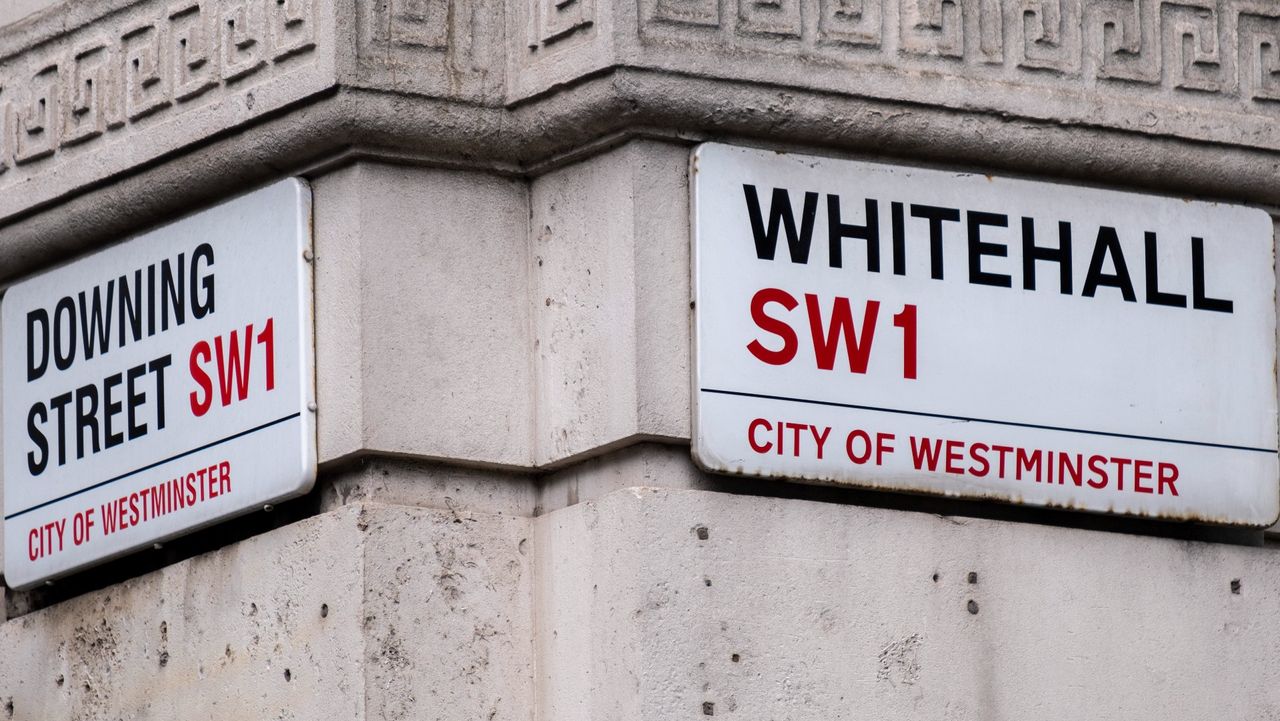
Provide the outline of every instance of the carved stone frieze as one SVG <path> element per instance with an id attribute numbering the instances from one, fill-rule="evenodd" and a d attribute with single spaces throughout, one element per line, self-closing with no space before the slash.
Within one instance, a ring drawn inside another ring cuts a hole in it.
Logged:
<path id="1" fill-rule="evenodd" d="M 597 64 L 652 68 L 685 74 L 993 113 L 1050 122 L 1084 124 L 1197 140 L 1280 149 L 1280 3 L 1270 0 L 614 0 L 617 17 L 635 16 L 635 28 L 621 27 L 613 34 L 616 48 Z M 509 92 L 517 101 L 566 81 L 562 68 L 515 63 L 522 74 Z M 508 0 L 518 6 L 533 7 L 548 0 Z M 538 48 L 511 49 L 532 59 Z"/>
<path id="2" fill-rule="evenodd" d="M 323 0 L 172 0 L 135 3 L 119 12 L 16 50 L 0 46 L 0 203 L 0 218 L 28 201 L 39 202 L 59 189 L 42 190 L 42 180 L 64 163 L 87 163 L 104 176 L 161 154 L 333 84 L 332 60 L 315 53 L 322 36 L 330 36 L 333 12 L 319 13 Z M 31 181 L 28 193 L 5 193 L 5 187 Z"/>
<path id="3" fill-rule="evenodd" d="M 501 101 L 504 52 L 501 0 L 358 0 L 355 4 L 357 32 L 356 84 L 430 96 L 496 103 Z"/>
<path id="4" fill-rule="evenodd" d="M 1245 106 L 1272 102 L 1280 74 L 1280 3 L 1257 0 L 733 0 L 738 6 L 726 14 L 723 0 L 639 0 L 640 36 L 649 46 L 685 46 L 721 55 L 727 74 L 735 68 L 725 50 L 746 54 L 768 50 L 762 38 L 790 38 L 798 41 L 769 54 L 822 67 L 836 64 L 847 67 L 891 67 L 900 72 L 924 69 L 936 74 L 1037 87 L 1086 89 L 1098 93 L 1133 85 L 1153 86 L 1152 96 L 1165 95 L 1189 104 L 1240 100 Z M 860 90 L 854 81 L 831 90 Z"/>

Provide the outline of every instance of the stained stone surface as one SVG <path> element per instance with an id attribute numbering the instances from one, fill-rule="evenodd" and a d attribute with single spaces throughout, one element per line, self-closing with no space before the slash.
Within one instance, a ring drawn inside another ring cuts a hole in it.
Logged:
<path id="1" fill-rule="evenodd" d="M 19 0 L 0 6 L 0 285 L 281 177 L 300 175 L 314 188 L 319 477 L 314 516 L 35 611 L 30 598 L 8 598 L 17 615 L 0 626 L 0 719 L 202 718 L 503 719 L 836 719 L 1277 718 L 1277 559 L 1259 536 L 1222 536 L 1252 546 L 1161 538 L 1175 532 L 1152 524 L 1107 534 L 1065 515 L 1050 525 L 924 513 L 926 500 L 831 494 L 820 504 L 788 484 L 708 476 L 689 460 L 689 150 L 702 140 L 1057 181 L 1280 208 L 1280 5 L 1270 0 Z"/>

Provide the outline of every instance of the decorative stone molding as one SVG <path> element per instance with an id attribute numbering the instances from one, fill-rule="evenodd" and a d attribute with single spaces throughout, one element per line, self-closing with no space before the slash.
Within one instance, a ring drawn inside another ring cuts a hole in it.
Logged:
<path id="1" fill-rule="evenodd" d="M 1077 122 L 1198 140 L 1280 149 L 1280 4 L 1259 0 L 640 0 L 637 42 L 623 45 L 618 62 L 834 92 L 1000 113 L 1059 122 Z"/>
<path id="2" fill-rule="evenodd" d="M 4 56 L 0 69 L 0 217 L 50 198 L 35 187 L 29 193 L 5 191 L 51 173 L 62 166 L 91 164 L 104 177 L 249 119 L 275 110 L 333 84 L 332 57 L 316 52 L 320 43 L 332 47 L 333 12 L 325 0 L 179 0 L 175 2 L 137 2 L 127 9 Z M 103 155 L 113 148 L 117 151 L 112 158 Z"/>
<path id="3" fill-rule="evenodd" d="M 1137 182 L 1181 192 L 1280 202 L 1273 178 L 1280 174 L 1280 5 L 1273 0 L 103 0 L 101 6 L 68 2 L 0 30 L 0 243 L 85 242 L 61 237 L 78 224 L 40 217 L 44 207 L 95 215 L 94 229 L 128 225 L 130 213 L 164 214 L 169 204 L 216 197 L 249 182 L 331 161 L 354 148 L 374 148 L 429 162 L 520 170 L 635 134 L 748 136 L 771 142 L 860 150 L 1108 183 Z"/>
<path id="4" fill-rule="evenodd" d="M 1056 87 L 1052 81 L 1063 77 L 1077 86 L 1107 92 L 1112 83 L 1156 86 L 1164 90 L 1210 94 L 1251 104 L 1275 101 L 1280 81 L 1280 5 L 1262 0 L 737 0 L 736 6 L 717 0 L 639 0 L 641 11 L 640 37 L 643 45 L 670 45 L 752 52 L 774 45 L 773 55 L 805 59 L 818 65 L 874 66 L 935 71 L 944 76 L 986 75 L 991 79 L 1027 85 Z M 1187 95 L 1184 103 L 1210 100 L 1206 95 Z"/>
<path id="5" fill-rule="evenodd" d="M 383 88 L 429 96 L 499 104 L 502 98 L 503 28 L 501 0 L 359 0 L 355 5 L 358 43 L 354 83 L 362 86 Z"/>

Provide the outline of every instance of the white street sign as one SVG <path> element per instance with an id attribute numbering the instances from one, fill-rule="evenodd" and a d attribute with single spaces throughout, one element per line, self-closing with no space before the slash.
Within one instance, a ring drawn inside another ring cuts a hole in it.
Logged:
<path id="1" fill-rule="evenodd" d="M 699 147 L 692 161 L 695 308 L 694 457 L 707 470 L 1166 518 L 1267 526 L 1280 514 L 1277 445 L 1276 330 L 1273 224 L 1265 211 L 1243 207 L 1048 183 L 829 159 L 709 144 Z"/>
<path id="2" fill-rule="evenodd" d="M 292 178 L 222 204 L 12 286 L 0 301 L 0 329 L 3 345 L 4 578 L 11 587 L 24 588 L 308 491 L 316 478 L 311 268 L 302 255 L 311 247 L 309 187 Z"/>

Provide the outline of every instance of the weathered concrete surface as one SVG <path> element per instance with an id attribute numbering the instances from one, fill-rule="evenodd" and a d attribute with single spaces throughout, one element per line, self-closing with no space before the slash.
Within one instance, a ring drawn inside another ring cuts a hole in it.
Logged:
<path id="1" fill-rule="evenodd" d="M 0 26 L 7 25 L 18 21 L 38 11 L 56 5 L 56 0 L 8 0 L 10 1 L 0 6 Z"/>
<path id="2" fill-rule="evenodd" d="M 527 519 L 477 514 L 463 520 L 433 510 L 373 505 L 351 505 L 0 625 L 0 717 L 18 719 L 166 719 L 170 718 L 285 719 L 348 718 L 528 719 L 531 690 L 531 625 Z"/>
<path id="3" fill-rule="evenodd" d="M 530 527 L 529 519 L 477 514 L 466 516 L 407 508 L 370 506 L 355 513 L 357 530 L 365 534 L 363 616 L 361 627 L 364 651 L 365 719 L 489 719 L 506 721 L 531 718 L 532 676 L 532 633 Z"/>
<path id="4" fill-rule="evenodd" d="M 93 177 L 102 181 L 231 129 L 267 117 L 336 85 L 339 46 L 346 31 L 334 0 L 206 0 L 175 6 L 155 0 L 113 1 L 104 9 L 101 3 L 64 3 L 69 13 L 50 8 L 0 30 L 0 116 L 0 218 L 10 218 L 59 199 Z"/>
<path id="5" fill-rule="evenodd" d="M 527 240 L 529 217 L 527 187 L 517 180 L 490 174 L 360 163 L 314 181 L 319 457 L 324 462 L 367 451 L 508 466 L 530 466 L 533 458 L 533 404 Z"/>
<path id="6" fill-rule="evenodd" d="M 532 182 L 530 243 L 538 418 L 536 460 L 541 466 L 640 438 L 689 438 L 689 291 L 688 147 L 675 144 L 639 141 L 539 177 Z"/>
<path id="7" fill-rule="evenodd" d="M 494 174 L 359 162 L 314 179 L 319 458 L 323 464 L 362 454 L 403 455 L 517 469 L 551 465 L 645 439 L 689 438 L 689 301 L 688 146 L 641 139 L 527 182 Z"/>
<path id="8" fill-rule="evenodd" d="M 639 486 L 675 489 L 718 490 L 742 480 L 707 474 L 692 464 L 687 446 L 655 442 L 642 442 L 541 475 L 538 479 L 535 515 L 540 515 L 587 501 L 595 500 L 624 489 Z"/>
<path id="9" fill-rule="evenodd" d="M 1280 642 L 1280 559 L 1271 548 L 1246 548 L 787 500 L 640 487 L 551 513 L 536 522 L 538 718 L 565 721 L 608 718 L 657 719 L 716 717 L 751 719 L 1169 719 L 1274 718 L 1280 705 L 1275 649 Z"/>
<path id="10" fill-rule="evenodd" d="M 349 467 L 326 476 L 326 482 L 320 485 L 322 511 L 327 511 L 358 503 L 376 503 L 431 508 L 447 512 L 456 518 L 467 519 L 476 514 L 527 517 L 539 515 L 538 505 L 540 482 L 534 473 L 507 473 L 484 469 L 477 469 L 437 462 L 370 456 Z M 610 491 L 623 486 L 611 486 Z"/>

